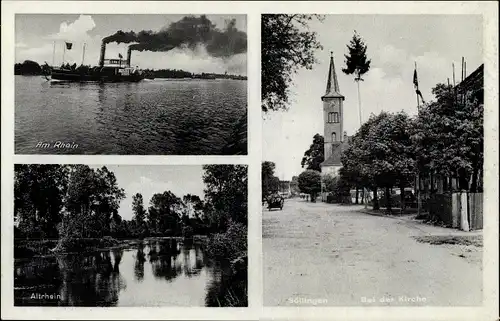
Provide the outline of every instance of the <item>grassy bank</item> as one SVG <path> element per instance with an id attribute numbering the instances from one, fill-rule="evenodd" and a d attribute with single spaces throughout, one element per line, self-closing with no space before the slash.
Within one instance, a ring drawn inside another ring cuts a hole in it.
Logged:
<path id="1" fill-rule="evenodd" d="M 174 239 L 178 241 L 184 241 L 184 237 L 149 237 L 142 239 L 117 239 L 108 236 L 101 238 L 89 238 L 69 239 L 64 241 L 57 239 L 14 239 L 14 258 L 27 258 L 35 256 L 40 256 L 77 252 L 88 252 L 113 248 L 118 247 L 130 246 L 138 244 L 143 241 L 150 241 L 170 239 Z M 201 244 L 207 244 L 208 240 L 208 236 L 202 235 L 194 235 L 189 241 Z"/>

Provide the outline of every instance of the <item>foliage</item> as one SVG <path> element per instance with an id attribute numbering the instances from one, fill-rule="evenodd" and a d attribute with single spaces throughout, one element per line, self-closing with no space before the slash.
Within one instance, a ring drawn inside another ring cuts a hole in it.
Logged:
<path id="1" fill-rule="evenodd" d="M 262 107 L 262 111 L 286 109 L 289 102 L 289 88 L 292 82 L 292 76 L 300 68 L 311 69 L 316 60 L 314 56 L 314 51 L 322 48 L 316 37 L 316 33 L 307 31 L 308 23 L 315 18 L 322 20 L 322 16 L 314 15 L 292 14 L 265 14 L 261 16 L 261 33 Z"/>
<path id="2" fill-rule="evenodd" d="M 315 201 L 318 193 L 321 192 L 321 176 L 319 172 L 312 170 L 306 170 L 299 175 L 298 180 L 298 184 L 299 188 L 302 193 L 311 194 L 311 201 Z"/>
<path id="3" fill-rule="evenodd" d="M 307 165 L 306 169 L 321 171 L 321 164 L 324 160 L 324 140 L 323 136 L 319 134 L 315 134 L 313 138 L 313 142 L 310 146 L 308 150 L 304 153 L 304 157 L 302 159 L 301 164 L 302 168 Z"/>
<path id="4" fill-rule="evenodd" d="M 14 216 L 18 218 L 19 222 L 19 228 L 22 233 L 31 237 L 57 237 L 57 232 L 56 226 L 62 220 L 61 213 L 68 184 L 69 172 L 68 167 L 60 165 L 34 165 L 15 164 L 14 187 Z"/>
<path id="5" fill-rule="evenodd" d="M 368 60 L 366 55 L 367 47 L 364 42 L 356 31 L 354 31 L 354 35 L 350 42 L 347 46 L 349 53 L 348 55 L 345 55 L 345 61 L 346 67 L 341 69 L 346 75 L 354 74 L 355 78 L 355 81 L 363 81 L 362 77 L 365 73 L 369 71 L 370 67 L 371 60 Z"/>
<path id="6" fill-rule="evenodd" d="M 300 192 L 300 190 L 298 186 L 298 176 L 293 176 L 291 181 L 290 184 L 291 191 L 294 196 L 299 194 Z"/>
<path id="7" fill-rule="evenodd" d="M 274 176 L 275 167 L 275 163 L 268 161 L 263 161 L 261 167 L 261 171 L 262 197 L 266 197 L 271 194 L 277 192 L 279 188 L 280 181 L 278 177 Z"/>
<path id="8" fill-rule="evenodd" d="M 205 184 L 205 197 L 207 217 L 212 227 L 218 231 L 225 231 L 230 220 L 247 226 L 247 202 L 248 180 L 247 166 L 241 165 L 205 165 L 203 168 L 205 172 L 203 176 L 203 180 Z"/>
<path id="9" fill-rule="evenodd" d="M 393 114 L 383 112 L 376 116 L 372 116 L 366 123 L 365 122 L 354 136 L 349 146 L 342 155 L 342 160 L 346 182 L 362 185 L 376 191 L 378 187 L 390 188 L 396 185 L 407 187 L 414 178 L 415 168 L 415 156 L 411 138 L 413 122 L 404 112 Z M 378 203 L 374 201 L 374 208 L 378 207 Z M 352 178 L 358 176 L 357 180 Z"/>
<path id="10" fill-rule="evenodd" d="M 101 237 L 105 235 L 109 235 L 112 220 L 120 220 L 118 213 L 119 203 L 125 197 L 124 190 L 118 187 L 115 175 L 104 166 L 100 169 L 95 170 L 85 165 L 73 165 L 71 172 L 68 187 L 68 191 L 65 204 L 66 214 L 63 229 L 71 228 L 76 230 L 62 232 L 80 237 Z M 70 221 L 79 221 L 73 223 Z"/>
<path id="11" fill-rule="evenodd" d="M 213 234 L 210 238 L 207 249 L 208 256 L 225 259 L 231 261 L 240 257 L 247 255 L 247 229 L 245 225 L 236 222 L 230 221 L 226 232 Z"/>
<path id="12" fill-rule="evenodd" d="M 483 105 L 474 97 L 462 98 L 461 94 L 457 95 L 451 86 L 439 84 L 432 90 L 437 100 L 421 107 L 412 138 L 415 146 L 415 152 L 418 156 L 417 161 L 419 170 L 424 173 L 438 173 L 439 175 L 459 178 L 460 188 L 475 191 L 482 190 L 480 178 L 484 160 L 483 150 L 484 146 L 483 127 L 484 116 Z"/>
<path id="13" fill-rule="evenodd" d="M 14 67 L 14 74 L 17 75 L 39 75 L 42 73 L 42 69 L 40 65 L 37 62 L 29 60 L 26 60 L 22 63 L 16 63 Z"/>
<path id="14" fill-rule="evenodd" d="M 166 192 L 154 194 L 150 201 L 150 206 L 148 212 L 148 220 L 150 227 L 152 233 L 163 235 L 170 235 L 179 234 L 181 224 L 180 220 L 181 210 L 183 205 L 181 199 L 170 191 L 166 191 Z"/>

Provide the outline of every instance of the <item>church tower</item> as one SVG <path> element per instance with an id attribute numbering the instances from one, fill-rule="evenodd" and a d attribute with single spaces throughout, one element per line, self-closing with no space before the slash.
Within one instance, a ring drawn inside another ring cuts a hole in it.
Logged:
<path id="1" fill-rule="evenodd" d="M 321 97 L 323 104 L 324 126 L 324 166 L 340 165 L 340 155 L 335 155 L 337 149 L 341 150 L 341 145 L 344 139 L 348 139 L 343 137 L 343 102 L 345 98 L 340 92 L 334 63 L 333 52 L 331 54 L 329 69 L 325 95 Z"/>

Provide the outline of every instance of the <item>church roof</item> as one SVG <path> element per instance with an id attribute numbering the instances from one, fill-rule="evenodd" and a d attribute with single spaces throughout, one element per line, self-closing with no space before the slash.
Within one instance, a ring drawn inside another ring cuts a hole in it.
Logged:
<path id="1" fill-rule="evenodd" d="M 321 97 L 322 99 L 327 98 L 341 98 L 343 99 L 346 98 L 342 95 L 340 93 L 337 77 L 335 69 L 333 54 L 333 51 L 331 54 L 329 70 L 328 75 L 327 85 L 325 95 Z"/>

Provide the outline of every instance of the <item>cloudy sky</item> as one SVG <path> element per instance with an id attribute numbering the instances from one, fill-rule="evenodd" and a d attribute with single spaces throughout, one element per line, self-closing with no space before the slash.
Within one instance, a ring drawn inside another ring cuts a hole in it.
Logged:
<path id="1" fill-rule="evenodd" d="M 125 165 L 106 165 L 106 167 L 116 175 L 118 186 L 125 190 L 126 198 L 120 202 L 119 213 L 123 219 L 129 220 L 133 218 L 132 205 L 132 197 L 137 193 L 142 193 L 145 207 L 148 208 L 150 200 L 155 193 L 162 193 L 166 191 L 170 191 L 180 198 L 187 194 L 192 194 L 197 195 L 203 199 L 204 197 L 204 184 L 202 178 L 204 172 L 201 166 L 192 165 L 178 166 L 173 166 L 151 165 L 147 166 Z M 96 165 L 91 168 L 99 168 L 103 165 Z"/>
<path id="2" fill-rule="evenodd" d="M 83 15 L 57 14 L 17 14 L 16 19 L 16 49 L 15 56 L 16 62 L 22 62 L 27 59 L 42 63 L 46 62 L 52 65 L 53 57 L 56 65 L 61 64 L 63 57 L 63 48 L 65 40 L 74 44 L 72 49 L 64 54 L 65 62 L 81 64 L 82 60 L 83 46 L 86 43 L 85 58 L 85 64 L 97 65 L 99 57 L 101 39 L 114 33 L 119 30 L 138 32 L 142 30 L 149 30 L 158 31 L 171 23 L 182 19 L 185 15 L 105 15 L 101 14 Z M 226 59 L 210 57 L 202 46 L 195 51 L 175 49 L 165 53 L 151 52 L 134 52 L 132 56 L 132 63 L 144 68 L 158 69 L 162 68 L 181 69 L 192 72 L 219 72 L 223 74 L 226 70 L 230 73 L 246 75 L 246 54 L 239 54 Z M 246 15 L 206 15 L 219 29 L 224 29 L 227 21 L 236 18 L 236 29 L 246 32 Z M 106 59 L 118 58 L 119 53 L 126 57 L 127 44 L 111 43 L 107 45 Z M 54 42 L 56 47 L 54 56 Z"/>
<path id="3" fill-rule="evenodd" d="M 370 114 L 379 114 L 382 110 L 393 112 L 404 110 L 411 115 L 416 114 L 416 98 L 412 80 L 415 61 L 417 64 L 420 89 L 426 101 L 432 99 L 431 88 L 438 83 L 446 83 L 448 77 L 452 80 L 452 63 L 455 63 L 456 80 L 460 78 L 461 56 L 465 57 L 468 75 L 482 64 L 482 16 L 459 15 L 327 15 L 322 23 L 315 21 L 310 24 L 310 30 L 318 32 L 318 39 L 325 49 L 316 52 L 316 56 L 319 61 L 312 70 L 301 70 L 294 77 L 292 101 L 289 112 L 272 112 L 264 115 L 263 130 L 263 159 L 276 162 L 277 167 L 276 174 L 282 179 L 289 179 L 303 170 L 300 165 L 304 153 L 312 142 L 312 137 L 317 133 L 323 134 L 323 120 L 321 96 L 325 93 L 330 51 L 334 51 L 335 63 L 341 93 L 345 96 L 344 107 L 344 128 L 348 135 L 352 135 L 359 127 L 357 88 L 352 76 L 348 76 L 342 73 L 341 69 L 344 65 L 344 55 L 355 30 L 361 35 L 368 47 L 367 54 L 371 61 L 371 70 L 364 76 L 365 81 L 361 83 L 362 118 L 365 122 Z"/>

